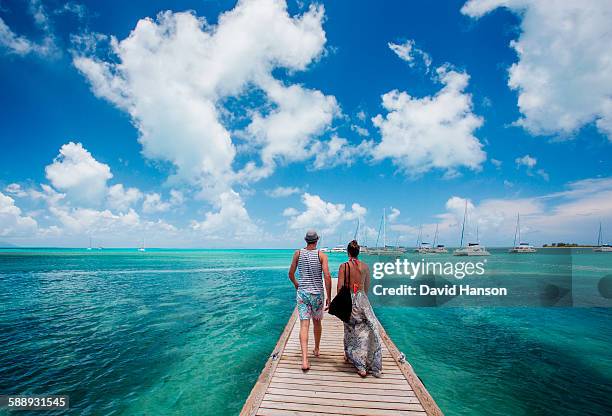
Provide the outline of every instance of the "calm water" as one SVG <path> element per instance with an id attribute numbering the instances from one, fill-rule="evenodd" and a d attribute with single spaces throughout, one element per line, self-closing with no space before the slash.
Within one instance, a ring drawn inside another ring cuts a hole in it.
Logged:
<path id="1" fill-rule="evenodd" d="M 294 293 L 285 276 L 290 250 L 166 251 L 149 250 L 145 253 L 117 250 L 89 251 L 71 250 L 3 250 L 0 259 L 0 394 L 70 394 L 72 414 L 106 414 L 121 415 L 182 414 L 230 415 L 238 413 L 292 311 Z M 413 308 L 379 305 L 375 311 L 399 348 L 403 350 L 446 415 L 612 415 L 612 308 Z M 599 278 L 612 273 L 612 255 L 585 253 L 572 255 L 573 280 L 587 287 L 595 286 Z M 528 270 L 546 272 L 551 260 L 542 254 L 518 258 L 501 252 L 489 258 L 492 273 L 518 275 Z M 332 255 L 332 270 L 344 259 L 342 255 Z M 589 290 L 583 300 L 588 305 Z"/>

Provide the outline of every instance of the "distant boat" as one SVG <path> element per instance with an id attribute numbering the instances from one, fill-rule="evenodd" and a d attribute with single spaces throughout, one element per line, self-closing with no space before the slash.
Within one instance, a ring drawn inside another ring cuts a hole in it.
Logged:
<path id="1" fill-rule="evenodd" d="M 144 252 L 146 251 L 145 246 L 145 241 L 144 236 L 142 240 L 142 245 L 138 249 L 139 252 Z"/>
<path id="2" fill-rule="evenodd" d="M 87 249 L 89 251 L 93 250 L 92 249 L 92 239 L 90 235 L 89 240 L 89 245 Z"/>
<path id="3" fill-rule="evenodd" d="M 454 251 L 453 255 L 458 256 L 487 256 L 491 254 L 485 248 L 478 243 L 468 243 L 468 247 L 463 247 Z"/>
<path id="4" fill-rule="evenodd" d="M 437 244 L 433 250 L 433 251 L 438 254 L 448 253 L 448 249 L 443 245 L 441 244 Z"/>
<path id="5" fill-rule="evenodd" d="M 485 249 L 485 247 L 480 245 L 478 235 L 478 226 L 477 229 L 477 243 L 468 243 L 467 247 L 463 247 L 463 242 L 467 212 L 467 199 L 465 205 L 464 215 L 461 236 L 460 248 L 455 250 L 453 254 L 455 256 L 487 256 L 491 254 Z"/>
<path id="6" fill-rule="evenodd" d="M 334 248 L 329 249 L 330 252 L 335 253 L 343 253 L 347 252 L 347 251 L 346 247 L 338 245 L 339 246 L 332 247 Z"/>
<path id="7" fill-rule="evenodd" d="M 435 232 L 433 246 L 431 251 L 432 253 L 441 254 L 448 253 L 448 251 L 444 245 L 440 244 L 436 244 L 438 241 L 438 224 L 436 224 L 436 230 Z"/>
<path id="8" fill-rule="evenodd" d="M 593 248 L 594 253 L 595 252 L 612 252 L 612 246 L 609 244 L 602 244 L 602 226 L 600 221 L 598 235 L 597 246 Z"/>
<path id="9" fill-rule="evenodd" d="M 520 214 L 517 214 L 517 222 L 515 232 L 513 247 L 508 251 L 511 253 L 517 253 L 517 254 L 521 253 L 525 254 L 526 253 L 535 253 L 537 250 L 532 246 L 529 243 L 521 242 L 520 227 Z M 516 244 L 518 240 L 518 245 Z"/>
<path id="10" fill-rule="evenodd" d="M 431 244 L 427 242 L 421 242 L 416 250 L 414 251 L 421 254 L 431 254 L 435 253 L 433 248 Z"/>
<path id="11" fill-rule="evenodd" d="M 420 242 L 420 243 L 415 251 L 421 254 L 436 254 L 449 253 L 445 246 L 440 244 L 436 244 L 438 237 L 438 224 L 436 224 L 436 229 L 435 231 L 433 243 L 431 244 L 427 242 Z"/>
<path id="12" fill-rule="evenodd" d="M 422 241 L 422 224 L 419 228 L 419 234 L 418 234 L 416 246 L 414 250 L 415 253 L 424 254 L 434 254 L 433 246 L 430 243 Z"/>
<path id="13" fill-rule="evenodd" d="M 397 246 L 387 246 L 386 241 L 386 211 L 387 210 L 383 209 L 383 215 L 381 221 L 381 225 L 379 226 L 379 230 L 375 247 L 369 248 L 367 250 L 367 254 L 372 255 L 401 256 L 405 253 L 405 249 L 401 247 Z M 383 243 L 382 247 L 378 245 L 380 237 L 381 231 L 382 230 L 383 239 Z"/>

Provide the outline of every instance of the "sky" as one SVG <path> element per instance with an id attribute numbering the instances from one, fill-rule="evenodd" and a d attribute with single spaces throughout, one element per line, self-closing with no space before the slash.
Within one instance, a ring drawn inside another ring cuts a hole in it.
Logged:
<path id="1" fill-rule="evenodd" d="M 376 246 L 382 215 L 386 213 L 387 243 L 414 246 L 420 232 L 426 242 L 439 230 L 439 243 L 458 247 L 465 209 L 467 205 L 466 239 L 490 246 L 512 246 L 518 213 L 521 217 L 521 240 L 536 244 L 558 242 L 595 243 L 600 221 L 605 241 L 612 239 L 612 37 L 612 3 L 604 0 L 554 2 L 545 0 L 389 1 L 314 2 L 273 0 L 84 2 L 52 0 L 0 0 L 0 233 L 0 245 L 85 247 L 90 243 L 106 247 L 169 247 L 295 247 L 303 244 L 304 231 L 314 227 L 322 236 L 322 246 L 346 245 L 359 225 L 359 242 Z"/>

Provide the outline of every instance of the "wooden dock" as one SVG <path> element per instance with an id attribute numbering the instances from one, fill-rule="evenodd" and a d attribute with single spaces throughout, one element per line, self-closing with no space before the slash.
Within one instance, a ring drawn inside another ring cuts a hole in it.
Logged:
<path id="1" fill-rule="evenodd" d="M 272 353 L 242 409 L 240 416 L 318 416 L 341 415 L 386 416 L 405 415 L 409 416 L 442 415 L 440 410 L 410 365 L 388 336 L 383 327 L 378 325 L 383 342 L 383 375 L 379 379 L 369 375 L 363 380 L 353 366 L 343 361 L 343 324 L 339 319 L 326 313 L 323 322 L 323 330 L 319 358 L 313 358 L 314 338 L 311 325 L 309 337 L 310 364 L 312 368 L 304 374 L 300 367 L 301 361 L 297 310 L 294 310 Z M 334 278 L 333 287 L 335 292 L 336 282 Z"/>

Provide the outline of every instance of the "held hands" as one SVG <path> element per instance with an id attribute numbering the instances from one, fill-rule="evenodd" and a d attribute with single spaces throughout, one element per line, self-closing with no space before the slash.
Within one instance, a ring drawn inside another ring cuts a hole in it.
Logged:
<path id="1" fill-rule="evenodd" d="M 324 311 L 328 311 L 330 305 L 330 301 L 329 297 L 326 297 Z"/>

